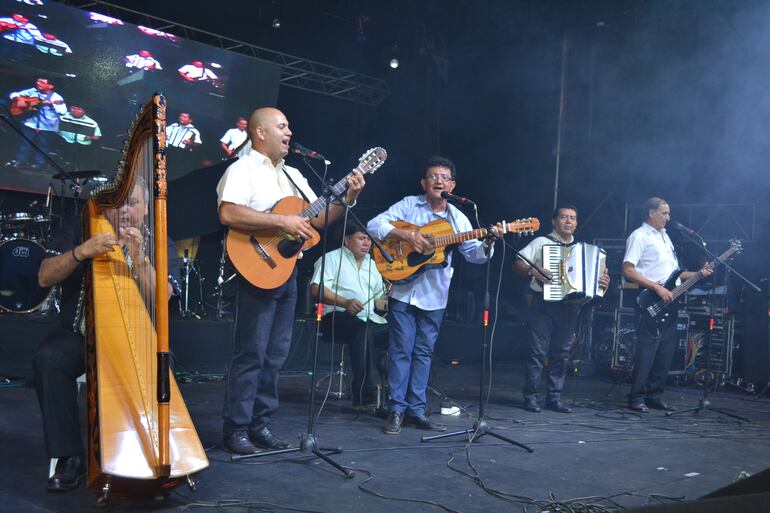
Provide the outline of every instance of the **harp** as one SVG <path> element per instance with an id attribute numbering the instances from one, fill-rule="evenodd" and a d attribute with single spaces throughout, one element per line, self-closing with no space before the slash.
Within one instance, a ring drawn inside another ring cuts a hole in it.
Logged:
<path id="1" fill-rule="evenodd" d="M 168 265 L 166 223 L 165 98 L 157 93 L 138 115 L 129 134 L 116 178 L 93 192 L 83 211 L 83 231 L 85 239 L 101 234 L 112 234 L 121 241 L 118 246 L 94 259 L 86 275 L 84 293 L 87 369 L 88 487 L 100 493 L 103 501 L 109 496 L 137 498 L 162 495 L 194 473 L 208 466 L 208 461 L 174 378 L 169 371 L 168 308 Z"/>

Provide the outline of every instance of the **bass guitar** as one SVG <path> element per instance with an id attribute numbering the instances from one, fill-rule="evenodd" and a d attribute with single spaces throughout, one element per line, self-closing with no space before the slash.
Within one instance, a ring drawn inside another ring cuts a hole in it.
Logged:
<path id="1" fill-rule="evenodd" d="M 676 314 L 675 304 L 678 298 L 704 277 L 703 270 L 696 272 L 687 280 L 676 286 L 676 282 L 682 270 L 675 270 L 663 286 L 672 292 L 673 299 L 670 303 L 666 303 L 661 300 L 654 290 L 646 288 L 641 291 L 637 297 L 637 307 L 640 312 L 642 323 L 659 332 Z M 724 262 L 736 252 L 740 252 L 742 248 L 739 239 L 730 242 L 730 247 L 705 267 L 713 269 L 720 263 Z"/>
<path id="2" fill-rule="evenodd" d="M 318 232 L 314 230 L 312 237 L 306 240 L 298 240 L 282 231 L 272 229 L 252 231 L 244 231 L 230 228 L 226 238 L 226 249 L 229 257 L 238 272 L 253 285 L 262 289 L 275 289 L 287 281 L 294 269 L 299 253 L 316 245 L 320 239 Z M 310 220 L 325 210 L 326 198 L 320 197 L 310 204 L 298 197 L 290 196 L 278 201 L 270 212 L 286 215 L 298 215 Z M 360 159 L 356 169 L 363 174 L 373 173 L 386 161 L 387 153 L 382 147 L 376 147 L 367 151 Z M 333 194 L 341 196 L 345 192 L 347 185 L 346 181 L 352 171 L 332 187 Z"/>
<path id="3" fill-rule="evenodd" d="M 484 228 L 460 233 L 453 233 L 452 227 L 448 221 L 440 219 L 421 226 L 417 226 L 404 221 L 395 221 L 390 223 L 395 227 L 409 231 L 418 231 L 431 243 L 435 251 L 430 254 L 424 254 L 417 251 L 406 241 L 386 239 L 380 243 L 393 257 L 393 262 L 387 262 L 379 251 L 374 250 L 374 259 L 381 276 L 390 281 L 403 281 L 425 266 L 432 264 L 444 265 L 446 258 L 446 246 L 456 245 L 469 240 L 485 238 L 488 234 L 488 230 Z M 539 229 L 540 225 L 538 218 L 525 218 L 503 224 L 507 233 L 531 234 Z"/>

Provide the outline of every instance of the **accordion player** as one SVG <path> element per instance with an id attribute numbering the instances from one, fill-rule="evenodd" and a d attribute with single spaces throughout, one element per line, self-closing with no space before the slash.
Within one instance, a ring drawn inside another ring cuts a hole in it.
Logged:
<path id="1" fill-rule="evenodd" d="M 605 289 L 601 288 L 599 282 L 601 277 L 606 271 L 606 252 L 597 246 L 584 243 L 577 243 L 572 245 L 566 246 L 555 244 L 547 244 L 542 247 L 543 266 L 553 277 L 550 283 L 543 284 L 543 299 L 550 302 L 563 301 L 583 305 L 595 297 L 604 297 Z"/>

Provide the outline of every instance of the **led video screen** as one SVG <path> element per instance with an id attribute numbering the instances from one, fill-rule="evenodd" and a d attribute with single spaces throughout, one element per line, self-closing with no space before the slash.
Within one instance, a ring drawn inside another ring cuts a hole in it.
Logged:
<path id="1" fill-rule="evenodd" d="M 121 158 L 125 138 L 134 116 L 156 90 L 167 96 L 167 161 L 170 180 L 221 160 L 245 138 L 245 119 L 255 107 L 276 104 L 280 75 L 279 66 L 181 38 L 155 29 L 130 24 L 119 19 L 42 0 L 0 0 L 0 134 L 0 188 L 43 192 L 58 171 L 30 142 L 66 171 L 100 170 L 106 177 L 115 172 Z"/>

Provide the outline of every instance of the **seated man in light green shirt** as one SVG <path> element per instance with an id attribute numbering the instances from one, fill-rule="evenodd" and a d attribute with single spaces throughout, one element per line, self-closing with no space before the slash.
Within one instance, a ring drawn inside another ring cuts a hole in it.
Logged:
<path id="1" fill-rule="evenodd" d="M 386 295 L 382 277 L 370 256 L 371 240 L 357 225 L 347 225 L 345 232 L 343 247 L 327 253 L 324 270 L 324 290 L 323 294 L 324 312 L 322 323 L 322 333 L 331 338 L 333 322 L 335 338 L 348 344 L 353 372 L 353 405 L 355 409 L 368 410 L 376 407 L 377 393 L 373 355 L 375 346 L 375 339 L 380 339 L 384 347 L 387 335 L 387 320 L 374 311 L 386 309 Z M 321 281 L 321 259 L 315 262 L 315 270 L 311 282 L 311 296 L 317 300 Z"/>
<path id="2" fill-rule="evenodd" d="M 73 144 L 90 145 L 95 141 L 99 140 L 102 135 L 97 122 L 87 116 L 84 108 L 80 106 L 71 104 L 69 111 L 60 117 L 59 134 L 67 143 Z"/>

